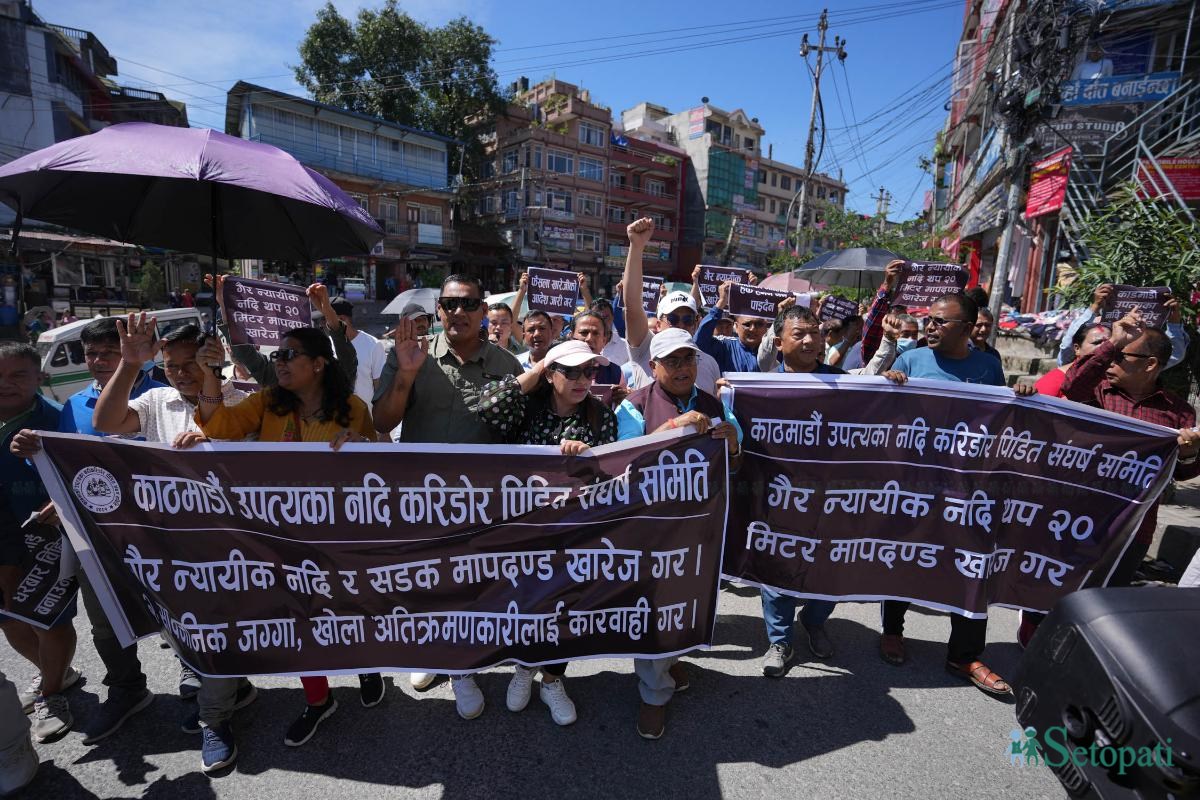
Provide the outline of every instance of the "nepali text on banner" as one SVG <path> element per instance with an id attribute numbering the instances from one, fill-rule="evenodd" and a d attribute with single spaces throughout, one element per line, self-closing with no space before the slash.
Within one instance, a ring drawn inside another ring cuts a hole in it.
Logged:
<path id="1" fill-rule="evenodd" d="M 1055 398 L 1016 398 L 1008 389 L 915 379 L 900 387 L 880 377 L 726 374 L 732 386 L 734 411 L 745 433 L 744 458 L 731 499 L 724 572 L 732 579 L 806 597 L 851 600 L 900 599 L 976 617 L 985 615 L 990 603 L 1045 612 L 1070 591 L 1104 582 L 1171 474 L 1177 450 L 1175 431 Z"/>
<path id="2" fill-rule="evenodd" d="M 324 444 L 221 444 L 181 451 L 160 445 L 46 434 L 37 463 L 83 564 L 123 645 L 165 629 L 179 645 L 184 658 L 203 675 L 235 675 L 413 670 L 461 673 L 512 660 L 532 665 L 598 656 L 675 654 L 710 644 L 715 619 L 728 483 L 724 442 L 705 435 L 676 436 L 672 433 L 594 449 L 591 455 L 565 457 L 556 448 L 360 445 L 333 452 Z"/>

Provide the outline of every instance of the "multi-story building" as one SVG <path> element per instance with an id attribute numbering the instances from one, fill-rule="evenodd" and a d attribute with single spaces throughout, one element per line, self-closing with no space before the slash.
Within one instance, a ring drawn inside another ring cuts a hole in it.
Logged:
<path id="1" fill-rule="evenodd" d="M 426 286 L 441 279 L 454 263 L 458 238 L 450 223 L 451 191 L 448 174 L 448 148 L 455 140 L 440 135 L 240 81 L 227 92 L 226 133 L 278 147 L 329 178 L 358 201 L 386 232 L 385 239 L 370 253 L 327 260 L 323 265 L 345 274 L 362 277 L 381 296 L 390 277 L 398 288 L 420 278 Z"/>
<path id="2" fill-rule="evenodd" d="M 1200 148 L 1200 38 L 1191 34 L 1192 4 L 1161 0 L 1125 3 L 1103 0 L 1064 18 L 1064 0 L 966 0 L 946 125 L 934 153 L 936 183 L 929 210 L 932 228 L 943 232 L 942 248 L 968 266 L 977 279 L 1026 312 L 1045 309 L 1056 281 L 1056 258 L 1068 250 L 1087 256 L 1078 239 L 1080 221 L 1102 205 L 1118 184 L 1152 172 L 1165 187 L 1164 200 L 1180 204 L 1181 213 L 1192 214 L 1200 195 L 1187 196 L 1170 180 L 1173 168 L 1190 177 Z M 1010 220 L 1005 213 L 1010 186 L 1016 181 L 1021 192 L 1019 209 L 1027 211 L 1025 197 L 1036 162 L 1070 148 L 1069 173 L 1061 209 L 1057 200 Z M 1008 282 L 1003 287 L 991 287 L 1005 228 L 1010 230 Z M 1014 142 L 1008 142 L 1002 111 L 1011 116 L 1013 107 L 1025 109 L 1026 129 Z M 1019 175 L 1006 168 L 1007 159 L 1024 163 Z"/>
<path id="3" fill-rule="evenodd" d="M 122 122 L 141 121 L 187 127 L 186 106 L 156 92 L 119 85 L 117 62 L 93 33 L 66 26 L 47 23 L 34 11 L 29 0 L 0 0 L 0 164 L 61 141 L 94 132 L 108 125 Z M 137 282 L 142 258 L 137 249 L 97 238 L 47 230 L 36 220 L 25 220 L 18 259 L 8 262 L 8 247 L 0 257 L 0 274 L 16 275 L 22 263 L 27 265 L 19 293 L 23 306 L 52 305 L 61 311 L 73 303 L 89 303 L 99 294 L 115 294 L 123 301 Z M 15 214 L 6 206 L 0 204 L 0 229 L 12 226 Z"/>
<path id="4" fill-rule="evenodd" d="M 659 230 L 647 251 L 647 270 L 652 274 L 677 274 L 676 248 L 679 232 L 679 192 L 685 155 L 677 148 L 628 136 L 613 136 L 610 108 L 592 102 L 589 91 L 553 78 L 531 87 L 526 78 L 516 84 L 514 100 L 483 135 L 487 154 L 481 172 L 485 187 L 477 209 L 483 217 L 497 225 L 518 258 L 512 272 L 504 277 L 510 285 L 524 265 L 540 264 L 589 274 L 598 290 L 609 293 L 621 274 L 627 242 L 625 225 L 645 214 L 655 219 Z"/>
<path id="5" fill-rule="evenodd" d="M 756 117 L 750 117 L 742 110 L 726 111 L 710 104 L 705 97 L 701 106 L 673 114 L 664 107 L 644 102 L 622 113 L 624 133 L 680 147 L 687 157 L 683 211 L 684 223 L 680 246 L 683 263 L 693 264 L 720 258 L 728 241 L 731 245 L 731 263 L 763 268 L 772 250 L 786 249 L 785 220 L 789 209 L 796 211 L 803 169 L 773 159 L 770 146 L 766 159 L 761 153 L 766 132 Z M 809 182 L 814 198 L 843 207 L 846 187 L 840 180 L 818 173 Z M 809 226 L 819 218 L 820 205 L 810 202 Z M 737 227 L 730 241 L 730 228 L 736 223 Z"/>

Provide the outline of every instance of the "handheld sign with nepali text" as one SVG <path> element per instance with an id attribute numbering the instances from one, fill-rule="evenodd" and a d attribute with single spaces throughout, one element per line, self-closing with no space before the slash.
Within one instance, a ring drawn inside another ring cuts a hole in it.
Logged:
<path id="1" fill-rule="evenodd" d="M 305 288 L 296 286 L 241 278 L 226 277 L 222 288 L 225 311 L 232 345 L 249 344 L 260 346 L 278 346 L 288 331 L 294 328 L 311 326 L 312 312 Z"/>
<path id="2" fill-rule="evenodd" d="M 643 305 L 647 314 L 656 317 L 661 288 L 664 282 L 664 278 L 652 276 L 644 276 L 642 282 L 642 291 Z"/>
<path id="3" fill-rule="evenodd" d="M 705 308 L 712 308 L 717 304 L 719 287 L 722 283 L 729 281 L 735 284 L 742 284 L 745 279 L 745 269 L 708 265 L 701 265 L 698 283 Z"/>
<path id="4" fill-rule="evenodd" d="M 1149 327 L 1161 329 L 1165 327 L 1169 314 L 1165 304 L 1171 299 L 1171 289 L 1165 286 L 1141 287 L 1125 285 L 1115 285 L 1113 293 L 1102 312 L 1101 321 L 1110 324 L 1124 317 L 1136 308 L 1140 310 L 1143 322 Z"/>
<path id="5" fill-rule="evenodd" d="M 528 306 L 531 310 L 537 310 L 560 315 L 573 313 L 578 303 L 579 289 L 577 274 L 571 272 L 540 267 L 531 267 L 528 271 L 528 292 L 526 298 Z"/>
<path id="6" fill-rule="evenodd" d="M 904 265 L 899 284 L 895 292 L 893 303 L 910 309 L 919 308 L 927 308 L 944 296 L 961 292 L 966 288 L 969 278 L 969 272 L 961 265 L 918 261 L 909 261 Z"/>
<path id="7" fill-rule="evenodd" d="M 859 311 L 858 304 L 852 300 L 835 296 L 829 296 L 822 306 L 819 318 L 820 323 L 831 320 L 843 320 L 858 315 Z"/>
<path id="8" fill-rule="evenodd" d="M 757 286 L 744 284 L 736 284 L 731 287 L 728 312 L 733 317 L 752 317 L 756 318 L 774 320 L 778 313 L 778 304 L 792 295 L 788 292 L 766 289 Z"/>

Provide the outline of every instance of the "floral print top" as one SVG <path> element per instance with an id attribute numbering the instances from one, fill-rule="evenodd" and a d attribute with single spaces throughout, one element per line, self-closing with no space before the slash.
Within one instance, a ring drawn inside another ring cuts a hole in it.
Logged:
<path id="1" fill-rule="evenodd" d="M 479 416 L 495 433 L 511 444 L 557 445 L 564 439 L 580 441 L 589 446 L 608 444 L 617 441 L 617 422 L 614 414 L 609 408 L 603 408 L 599 436 L 593 433 L 582 402 L 573 415 L 565 418 L 557 415 L 548 403 L 539 402 L 522 393 L 515 377 L 509 377 L 503 380 L 490 382 L 483 390 L 478 407 Z"/>

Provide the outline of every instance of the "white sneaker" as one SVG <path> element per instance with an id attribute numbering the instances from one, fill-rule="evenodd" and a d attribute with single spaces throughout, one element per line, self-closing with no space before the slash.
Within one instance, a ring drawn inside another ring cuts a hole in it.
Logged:
<path id="1" fill-rule="evenodd" d="M 575 705 L 566 692 L 562 678 L 551 683 L 541 683 L 539 691 L 540 699 L 549 707 L 553 721 L 560 726 L 566 726 L 575 722 L 577 718 Z"/>
<path id="2" fill-rule="evenodd" d="M 455 698 L 456 710 L 462 719 L 469 720 L 477 718 L 483 713 L 485 703 L 483 694 L 479 688 L 473 676 L 468 675 L 460 677 L 451 677 L 451 685 Z"/>
<path id="3" fill-rule="evenodd" d="M 16 744 L 5 750 L 0 752 L 0 795 L 8 795 L 15 792 L 30 783 L 38 772 L 39 760 L 28 733 L 21 735 Z"/>
<path id="4" fill-rule="evenodd" d="M 517 664 L 514 673 L 507 690 L 507 709 L 512 712 L 519 712 L 525 709 L 531 697 L 531 692 L 535 671 Z"/>
<path id="5" fill-rule="evenodd" d="M 422 691 L 428 688 L 436 680 L 437 674 L 435 673 L 417 672 L 409 673 L 410 686 L 415 690 Z"/>

